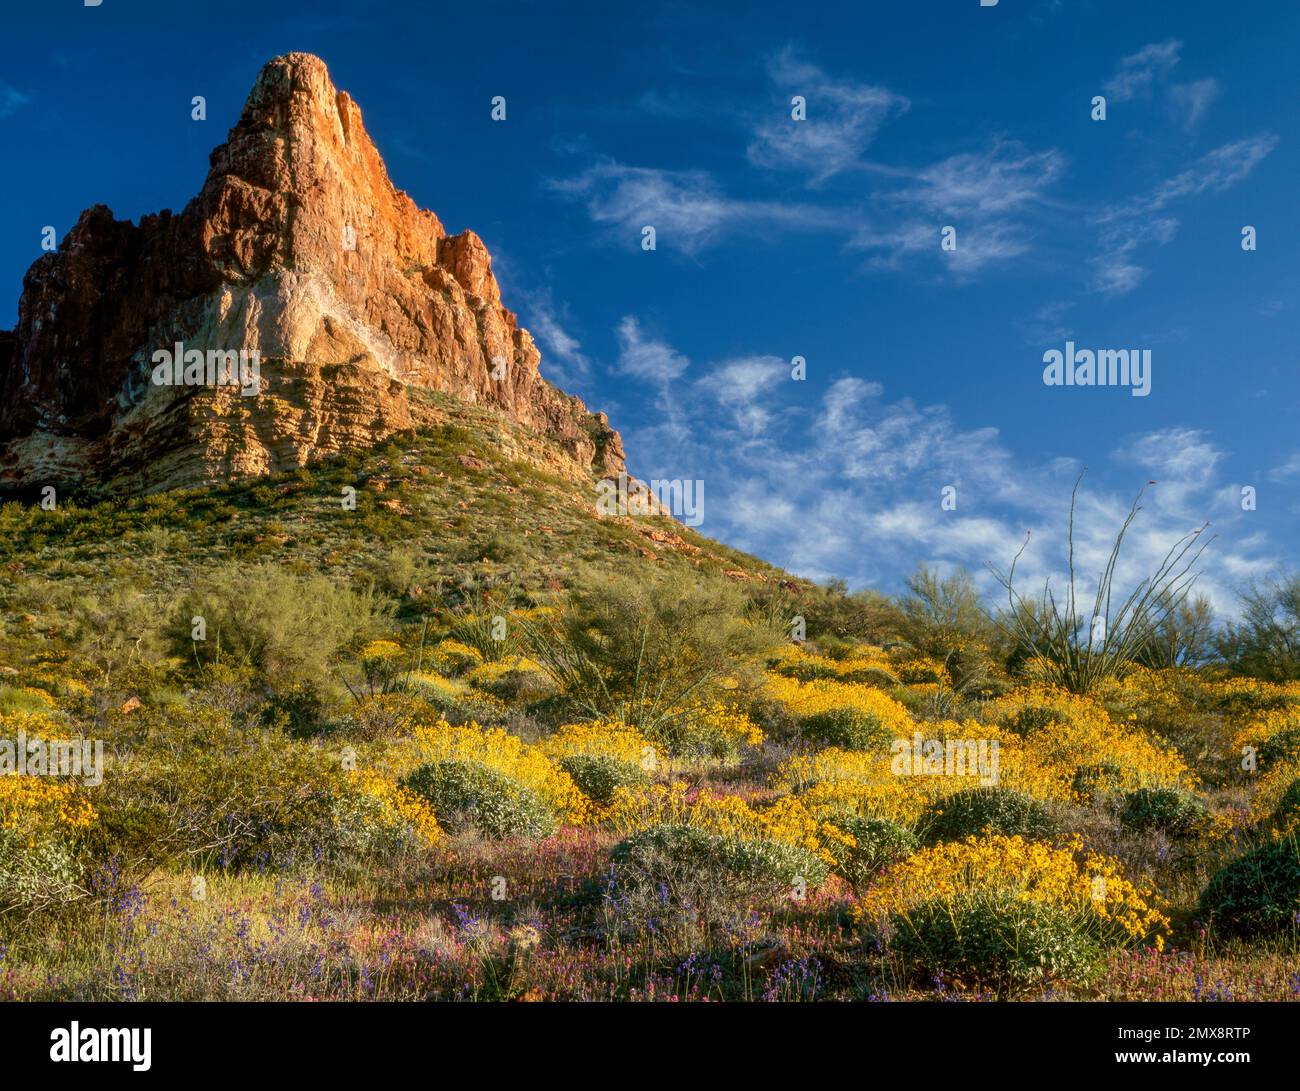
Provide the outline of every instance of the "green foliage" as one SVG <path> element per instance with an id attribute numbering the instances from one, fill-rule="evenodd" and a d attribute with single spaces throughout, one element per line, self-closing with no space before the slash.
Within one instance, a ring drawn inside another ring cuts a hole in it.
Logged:
<path id="1" fill-rule="evenodd" d="M 1062 715 L 1056 709 L 1034 706 L 1028 706 L 1019 710 L 1005 722 L 1005 728 L 1018 735 L 1027 736 L 1062 722 Z"/>
<path id="2" fill-rule="evenodd" d="M 67 840 L 45 836 L 32 839 L 28 832 L 0 829 L 0 910 L 19 907 L 26 909 L 42 908 L 73 900 L 81 894 L 84 866 L 76 846 Z"/>
<path id="3" fill-rule="evenodd" d="M 834 667 L 814 660 L 794 660 L 780 664 L 777 668 L 777 673 L 787 677 L 791 677 L 803 682 L 809 682 L 824 679 L 836 679 L 840 677 Z"/>
<path id="4" fill-rule="evenodd" d="M 74 654 L 95 666 L 101 673 L 106 685 L 111 684 L 115 673 L 121 670 L 154 663 L 163 657 L 165 648 L 164 635 L 157 601 L 132 587 L 118 585 L 88 594 L 68 593 L 61 596 L 57 609 L 70 641 Z"/>
<path id="5" fill-rule="evenodd" d="M 1282 934 L 1294 934 L 1297 929 L 1297 916 L 1300 912 L 1300 845 L 1294 835 L 1268 842 L 1228 863 L 1215 873 L 1200 896 L 1199 914 L 1219 935 L 1247 939 L 1259 939 Z"/>
<path id="6" fill-rule="evenodd" d="M 879 644 L 898 637 L 902 623 L 902 615 L 896 602 L 889 596 L 870 588 L 851 593 L 843 580 L 831 580 L 824 586 L 801 585 L 793 589 L 779 585 L 766 585 L 753 593 L 756 600 L 768 600 L 764 611 L 772 617 L 776 627 L 788 635 L 795 616 L 804 617 L 807 637 L 821 644 L 829 640 L 856 640 Z"/>
<path id="7" fill-rule="evenodd" d="M 638 765 L 609 755 L 574 754 L 561 758 L 557 764 L 569 775 L 584 794 L 597 803 L 607 805 L 613 801 L 614 795 L 619 788 L 636 786 L 646 783 L 648 778 Z"/>
<path id="8" fill-rule="evenodd" d="M 1075 565 L 1075 525 L 1081 474 L 1072 491 L 1066 540 L 1069 565 L 1067 586 L 1059 599 L 1047 580 L 1038 596 L 1025 598 L 1016 587 L 1016 568 L 1029 543 L 1022 546 L 1005 574 L 993 571 L 1007 595 L 1007 604 L 996 620 L 1014 656 L 1021 660 L 1036 657 L 1045 668 L 1048 680 L 1078 694 L 1088 694 L 1105 680 L 1118 677 L 1155 642 L 1160 631 L 1178 623 L 1170 617 L 1184 605 L 1196 578 L 1194 568 L 1209 541 L 1201 541 L 1205 525 L 1176 541 L 1150 576 L 1139 581 L 1125 595 L 1114 583 L 1124 539 L 1139 511 L 1144 488 L 1139 491 L 1116 535 L 1106 562 L 1095 582 L 1091 607 L 1087 605 Z"/>
<path id="9" fill-rule="evenodd" d="M 378 629 L 387 609 L 369 589 L 356 591 L 324 576 L 298 577 L 281 567 L 270 564 L 252 567 L 232 563 L 215 570 L 186 600 L 177 625 L 177 640 L 192 650 L 202 664 L 228 662 L 250 665 L 274 678 L 326 675 L 342 647 Z M 206 640 L 191 641 L 193 616 L 206 619 Z"/>
<path id="10" fill-rule="evenodd" d="M 429 574 L 423 562 L 422 551 L 409 545 L 399 544 L 389 547 L 361 565 L 360 572 L 362 578 L 371 581 L 382 592 L 399 599 L 405 596 Z"/>
<path id="11" fill-rule="evenodd" d="M 1200 800 L 1189 793 L 1167 788 L 1140 788 L 1124 795 L 1124 806 L 1120 816 L 1122 827 L 1132 832 L 1145 832 L 1159 830 L 1174 838 L 1194 837 L 1205 828 L 1210 818 L 1208 810 Z"/>
<path id="12" fill-rule="evenodd" d="M 855 838 L 856 844 L 838 865 L 836 871 L 855 888 L 863 887 L 884 868 L 909 856 L 919 848 L 919 841 L 914 833 L 889 819 L 846 815 L 834 817 L 832 824 Z"/>
<path id="13" fill-rule="evenodd" d="M 1257 756 L 1261 770 L 1269 769 L 1275 765 L 1300 759 L 1300 726 L 1282 729 L 1270 736 L 1260 744 Z"/>
<path id="14" fill-rule="evenodd" d="M 823 883 L 829 874 L 826 865 L 811 853 L 800 847 L 769 840 L 743 840 L 684 825 L 660 825 L 636 834 L 617 844 L 611 854 L 613 880 L 607 898 L 624 922 L 659 927 L 681 926 L 689 920 L 705 928 L 722 921 L 733 919 L 759 905 L 797 896 Z"/>
<path id="15" fill-rule="evenodd" d="M 493 841 L 514 838 L 534 840 L 548 836 L 556 830 L 556 817 L 543 799 L 529 787 L 500 772 L 474 760 L 444 760 L 422 765 L 402 782 L 425 799 L 432 807 L 440 825 L 452 833 L 471 828 Z"/>
<path id="16" fill-rule="evenodd" d="M 451 627 L 448 634 L 451 638 L 477 650 L 486 663 L 517 655 L 520 647 L 520 629 L 510 615 L 515 592 L 471 586 L 460 592 L 460 601 L 453 610 Z"/>
<path id="17" fill-rule="evenodd" d="M 903 617 L 901 635 L 908 644 L 922 654 L 944 664 L 958 690 L 977 687 L 987 679 L 990 664 L 987 649 L 993 634 L 993 626 L 979 593 L 968 574 L 960 568 L 946 577 L 922 564 L 906 581 L 907 592 L 899 602 Z"/>
<path id="18" fill-rule="evenodd" d="M 1297 826 L 1300 815 L 1300 777 L 1290 783 L 1280 797 L 1271 814 L 1271 820 L 1278 827 L 1282 829 L 1290 829 Z"/>
<path id="19" fill-rule="evenodd" d="M 1021 991 L 1061 983 L 1086 984 L 1096 976 L 1101 952 L 1080 920 L 1056 907 L 1004 896 L 976 895 L 927 902 L 909 912 L 892 916 L 891 948 L 903 958 L 915 978 L 925 982 L 991 991 L 1001 1000 Z"/>
<path id="20" fill-rule="evenodd" d="M 281 731 L 252 729 L 225 710 L 195 702 L 182 712 L 141 710 L 136 727 L 148 739 L 149 745 L 114 767 L 94 801 L 102 816 L 95 832 L 102 840 L 97 857 L 156 863 L 181 858 L 196 868 L 219 867 L 231 870 L 292 868 L 329 853 L 333 838 L 332 802 L 341 782 L 341 766 L 336 756 L 292 740 Z"/>
<path id="21" fill-rule="evenodd" d="M 1082 802 L 1090 803 L 1100 795 L 1112 794 L 1118 791 L 1122 784 L 1122 769 L 1113 763 L 1103 762 L 1078 767 L 1072 777 L 1071 786 L 1072 791 Z"/>
<path id="22" fill-rule="evenodd" d="M 918 824 L 918 833 L 925 844 L 962 840 L 985 831 L 1010 836 L 1018 835 L 1030 839 L 1048 839 L 1057 832 L 1057 825 L 1039 802 L 1016 790 L 994 786 L 984 786 L 959 792 L 934 801 L 927 806 Z"/>
<path id="23" fill-rule="evenodd" d="M 858 750 L 887 750 L 894 738 L 893 733 L 875 716 L 851 707 L 845 707 L 811 714 L 800 721 L 803 738 L 822 741 L 826 745 Z"/>
<path id="24" fill-rule="evenodd" d="M 1219 642 L 1219 650 L 1236 672 L 1279 683 L 1300 679 L 1300 573 L 1282 579 L 1257 583 L 1241 594 L 1241 619 L 1224 627 Z"/>
<path id="25" fill-rule="evenodd" d="M 691 716 L 691 710 L 718 692 L 722 678 L 747 674 L 748 660 L 775 645 L 779 635 L 744 619 L 744 595 L 728 580 L 692 571 L 669 570 L 640 578 L 625 574 L 603 581 L 588 581 L 575 590 L 560 616 L 524 624 L 532 654 L 562 692 L 593 718 L 614 717 L 659 737 L 670 734 L 673 724 Z"/>
<path id="26" fill-rule="evenodd" d="M 11 685 L 0 683 L 0 714 L 20 713 L 25 714 L 43 714 L 49 712 L 49 706 L 42 696 Z"/>
<path id="27" fill-rule="evenodd" d="M 1150 639 L 1136 657 L 1138 662 L 1155 669 L 1185 666 L 1199 666 L 1212 660 L 1215 655 L 1215 624 L 1213 608 L 1208 598 L 1202 595 L 1185 598 L 1181 601 L 1172 601 L 1167 591 L 1161 604 L 1161 614 L 1154 624 Z"/>

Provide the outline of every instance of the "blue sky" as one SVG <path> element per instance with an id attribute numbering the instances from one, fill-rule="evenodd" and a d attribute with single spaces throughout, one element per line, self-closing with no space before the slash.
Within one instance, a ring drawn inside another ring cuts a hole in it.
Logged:
<path id="1" fill-rule="evenodd" d="M 224 140 L 262 63 L 290 49 L 318 53 L 357 102 L 395 181 L 455 232 L 471 226 L 492 250 L 504 296 L 543 346 L 545 374 L 608 413 L 627 439 L 631 471 L 644 478 L 696 478 L 705 482 L 704 532 L 806 575 L 892 589 L 915 564 L 1003 566 L 1032 530 L 1024 571 L 1035 578 L 1057 570 L 1069 486 L 1088 465 L 1078 530 L 1084 567 L 1096 567 L 1134 492 L 1152 479 L 1129 553 L 1135 572 L 1204 520 L 1213 523 L 1202 586 L 1225 608 L 1243 580 L 1292 565 L 1300 512 L 1300 437 L 1296 436 L 1300 210 L 1297 206 L 1300 7 L 1290 2 L 1019 0 L 791 4 L 655 4 L 637 15 L 607 3 L 170 5 L 105 0 L 97 9 L 69 3 L 13 6 L 0 50 L 0 325 L 13 324 L 21 282 L 47 223 L 64 233 L 88 204 L 107 203 L 120 219 L 181 206 L 200 189 L 210 149 Z M 1043 385 L 1043 353 L 1070 339 L 1082 348 L 1152 350 L 1152 392 Z M 193 95 L 207 97 L 208 121 L 189 119 Z M 507 121 L 490 120 L 492 96 L 506 96 Z M 1090 119 L 1092 96 L 1107 96 L 1107 120 Z M 1257 228 L 1258 250 L 1242 251 L 1242 226 Z M 1257 488 L 1257 511 L 1241 510 L 1243 485 Z M 957 251 L 940 250 L 943 226 L 956 227 Z M 806 98 L 807 121 L 791 120 L 793 95 Z M 642 226 L 656 227 L 657 250 L 641 249 Z M 807 359 L 807 380 L 790 379 L 793 356 Z M 956 487 L 956 511 L 940 509 L 945 485 Z"/>

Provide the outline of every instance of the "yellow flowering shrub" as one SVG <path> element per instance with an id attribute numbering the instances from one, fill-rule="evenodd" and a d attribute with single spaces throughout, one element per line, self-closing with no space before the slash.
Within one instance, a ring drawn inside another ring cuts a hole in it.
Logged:
<path id="1" fill-rule="evenodd" d="M 801 800 L 792 796 L 781 797 L 769 806 L 755 807 L 740 796 L 702 793 L 692 799 L 682 781 L 640 789 L 620 789 L 606 816 L 606 822 L 624 836 L 660 825 L 684 825 L 743 840 L 772 840 L 805 848 L 833 868 L 856 843 L 850 835 L 809 811 Z"/>
<path id="2" fill-rule="evenodd" d="M 854 908 L 855 919 L 880 921 L 896 913 L 905 914 L 926 902 L 972 894 L 1002 894 L 1092 916 L 1098 930 L 1109 938 L 1136 942 L 1151 936 L 1160 947 L 1171 923 L 1156 905 L 1155 896 L 1126 879 L 1117 860 L 1085 850 L 1077 836 L 1061 848 L 1016 836 L 991 835 L 958 842 L 947 842 L 922 850 L 898 864 Z"/>
<path id="3" fill-rule="evenodd" d="M 467 680 L 474 684 L 486 684 L 498 681 L 505 675 L 512 672 L 536 674 L 544 674 L 543 669 L 540 664 L 528 657 L 520 655 L 503 657 L 499 660 L 484 662 L 473 668 L 466 676 Z"/>
<path id="4" fill-rule="evenodd" d="M 381 820 L 394 826 L 403 825 L 427 845 L 437 844 L 442 838 L 443 833 L 431 808 L 426 801 L 413 791 L 371 770 L 356 770 L 347 774 L 350 787 L 380 804 Z"/>
<path id="5" fill-rule="evenodd" d="M 878 647 L 870 645 L 857 645 L 846 655 L 835 658 L 815 654 L 802 645 L 788 644 L 768 660 L 775 672 L 783 676 L 799 678 L 805 681 L 815 678 L 828 678 L 846 680 L 868 673 L 884 682 L 896 682 L 894 675 L 894 663 L 890 655 Z"/>
<path id="6" fill-rule="evenodd" d="M 77 896 L 83 869 L 77 835 L 92 826 L 99 816 L 75 783 L 50 777 L 12 774 L 0 775 L 0 908 L 47 903 Z"/>
<path id="7" fill-rule="evenodd" d="M 475 761 L 507 776 L 532 789 L 549 804 L 563 823 L 578 825 L 590 820 L 589 802 L 568 774 L 554 765 L 540 746 L 531 746 L 501 728 L 485 728 L 473 722 L 457 726 L 440 721 L 416 727 L 411 740 L 395 750 L 392 757 L 401 773 L 409 772 L 426 763 L 442 761 Z"/>
<path id="8" fill-rule="evenodd" d="M 604 756 L 643 766 L 647 757 L 653 757 L 654 751 L 650 742 L 640 731 L 617 720 L 602 720 L 590 722 L 574 723 L 561 726 L 541 744 L 545 753 L 554 760 L 574 755 Z"/>
<path id="9" fill-rule="evenodd" d="M 1248 816 L 1249 821 L 1258 825 L 1270 823 L 1277 808 L 1288 788 L 1300 778 L 1300 758 L 1287 761 L 1273 763 L 1270 767 L 1259 774 L 1256 789 L 1251 801 Z M 1280 832 L 1288 832 L 1300 825 L 1300 814 L 1288 815 Z"/>
<path id="10" fill-rule="evenodd" d="M 63 739 L 70 737 L 67 727 L 46 713 L 40 712 L 0 712 L 0 738 L 15 740 L 20 731 L 28 738 Z"/>
<path id="11" fill-rule="evenodd" d="M 1300 736 L 1300 707 L 1273 709 L 1252 715 L 1237 727 L 1232 739 L 1232 748 L 1239 753 L 1244 753 L 1247 747 L 1269 754 L 1270 742 L 1280 742 L 1284 736 Z"/>
<path id="12" fill-rule="evenodd" d="M 361 659 L 390 659 L 400 657 L 404 651 L 398 643 L 388 640 L 374 640 L 365 645 L 358 654 Z"/>
<path id="13" fill-rule="evenodd" d="M 441 641 L 431 650 L 430 657 L 435 665 L 445 669 L 460 671 L 468 669 L 482 662 L 483 658 L 477 648 L 449 638 Z"/>
<path id="14" fill-rule="evenodd" d="M 692 720 L 697 729 L 710 736 L 715 736 L 731 744 L 743 744 L 760 747 L 764 739 L 763 732 L 742 709 L 719 702 L 713 702 L 693 711 Z"/>
<path id="15" fill-rule="evenodd" d="M 501 684 L 509 676 L 509 689 L 499 689 L 495 692 L 508 694 L 513 701 L 526 703 L 547 696 L 555 691 L 554 684 L 539 664 L 525 656 L 505 656 L 497 660 L 483 662 L 469 670 L 462 678 L 484 693 Z"/>
<path id="16" fill-rule="evenodd" d="M 798 755 L 781 764 L 772 780 L 774 788 L 797 793 L 805 806 L 817 816 L 832 819 L 837 812 L 887 819 L 907 826 L 915 822 L 929 803 L 948 795 L 991 783 L 994 770 L 991 760 L 986 773 L 975 760 L 941 766 L 947 770 L 943 775 L 910 775 L 891 752 L 863 751 L 831 747 L 809 754 Z M 985 744 L 991 759 L 993 742 L 999 744 L 995 783 L 1041 796 L 1039 771 L 1026 765 L 1015 749 L 1016 741 L 991 728 L 971 721 L 964 724 L 948 721 L 918 726 L 911 739 L 895 741 L 908 743 L 908 765 L 915 746 L 952 739 Z"/>
<path id="17" fill-rule="evenodd" d="M 765 674 L 765 691 L 768 696 L 784 705 L 795 717 L 802 718 L 815 714 L 849 708 L 877 718 L 888 729 L 900 735 L 910 733 L 913 722 L 905 707 L 878 688 L 862 683 L 847 683 L 829 679 L 817 679 L 805 682 L 773 672 Z"/>
<path id="18" fill-rule="evenodd" d="M 1160 746 L 1136 728 L 1117 724 L 1097 701 L 1037 682 L 989 703 L 982 714 L 987 723 L 980 730 L 995 734 L 1000 739 L 1003 783 L 1042 798 L 1071 799 L 1075 772 L 1084 766 L 1109 765 L 1117 768 L 1119 787 L 1125 790 L 1151 786 L 1195 788 L 1197 779 L 1174 748 Z M 1014 722 L 1022 712 L 1050 711 L 1057 719 L 1023 735 L 993 726 Z"/>
<path id="19" fill-rule="evenodd" d="M 42 835 L 71 833 L 89 828 L 97 816 L 94 808 L 75 784 L 59 778 L 8 774 L 0 777 L 0 832 L 20 835 L 31 845 Z"/>

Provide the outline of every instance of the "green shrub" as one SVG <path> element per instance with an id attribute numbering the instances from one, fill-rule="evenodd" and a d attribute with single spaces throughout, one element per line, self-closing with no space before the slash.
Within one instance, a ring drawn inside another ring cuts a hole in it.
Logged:
<path id="1" fill-rule="evenodd" d="M 809 851 L 799 846 L 768 839 L 745 839 L 730 841 L 726 861 L 728 871 L 742 881 L 789 891 L 793 891 L 801 885 L 810 888 L 823 884 L 829 874 L 825 864 Z"/>
<path id="2" fill-rule="evenodd" d="M 580 790 L 595 802 L 604 805 L 610 804 L 617 789 L 644 784 L 648 778 L 638 765 L 609 755 L 576 754 L 561 758 L 558 763 L 561 769 L 568 773 Z"/>
<path id="3" fill-rule="evenodd" d="M 515 838 L 531 840 L 548 836 L 556 830 L 556 817 L 538 794 L 528 787 L 480 762 L 469 760 L 445 760 L 422 765 L 402 782 L 425 799 L 432 807 L 440 825 L 452 833 L 471 828 L 494 841 Z"/>
<path id="4" fill-rule="evenodd" d="M 1006 720 L 1005 725 L 1008 730 L 1021 736 L 1028 736 L 1063 721 L 1063 716 L 1056 710 L 1048 707 L 1030 706 L 1021 709 Z"/>
<path id="5" fill-rule="evenodd" d="M 0 683 L 0 714 L 49 714 L 50 706 L 40 693 L 34 693 L 15 686 Z"/>
<path id="6" fill-rule="evenodd" d="M 1290 783 L 1283 793 L 1273 811 L 1271 817 L 1274 824 L 1281 828 L 1288 828 L 1296 824 L 1296 820 L 1300 818 L 1300 777 Z"/>
<path id="7" fill-rule="evenodd" d="M 315 685 L 306 681 L 298 681 L 273 692 L 268 698 L 263 717 L 267 726 L 279 727 L 295 737 L 307 737 L 320 732 L 325 705 L 322 695 Z"/>
<path id="8" fill-rule="evenodd" d="M 133 716 L 132 727 L 149 740 L 149 747 L 119 760 L 94 797 L 102 818 L 92 832 L 99 841 L 96 856 L 160 862 L 181 857 L 197 868 L 217 867 L 233 870 L 288 869 L 330 853 L 334 837 L 333 802 L 343 772 L 337 755 L 297 742 L 278 730 L 251 730 L 236 714 L 195 701 L 185 710 L 142 710 Z"/>
<path id="9" fill-rule="evenodd" d="M 520 622 L 532 655 L 558 688 L 592 718 L 615 717 L 653 736 L 669 738 L 674 728 L 695 708 L 725 692 L 724 681 L 752 674 L 752 660 L 778 643 L 778 634 L 745 618 L 744 593 L 726 578 L 692 570 L 668 569 L 648 576 L 623 575 L 603 581 L 591 575 L 573 591 L 564 610 L 557 615 Z"/>
<path id="10" fill-rule="evenodd" d="M 784 894 L 800 879 L 810 887 L 821 885 L 828 876 L 827 866 L 807 850 L 783 842 L 730 837 L 688 826 L 665 824 L 637 833 L 616 845 L 611 854 L 611 861 L 617 873 L 625 880 L 643 879 L 653 883 L 670 877 L 673 870 L 682 869 L 715 879 L 746 879 Z"/>
<path id="11" fill-rule="evenodd" d="M 1120 818 L 1123 827 L 1132 832 L 1159 830 L 1174 838 L 1192 837 L 1205 828 L 1210 814 L 1201 801 L 1188 793 L 1169 788 L 1141 788 L 1126 794 Z"/>
<path id="12" fill-rule="evenodd" d="M 1252 939 L 1294 932 L 1297 928 L 1297 916 L 1300 912 L 1300 847 L 1294 835 L 1266 843 L 1223 866 L 1213 876 L 1200 897 L 1199 914 L 1216 932 L 1225 936 Z"/>
<path id="13" fill-rule="evenodd" d="M 1041 804 L 1024 794 L 1011 789 L 988 786 L 961 791 L 930 803 L 917 826 L 922 840 L 926 844 L 958 840 L 985 832 L 1036 839 L 1049 838 L 1057 832 L 1057 826 Z"/>
<path id="14" fill-rule="evenodd" d="M 251 567 L 233 562 L 213 572 L 187 599 L 178 619 L 177 637 L 187 659 L 197 654 L 204 663 L 225 662 L 250 665 L 274 677 L 318 677 L 326 674 L 341 647 L 376 628 L 384 614 L 384 607 L 371 592 L 357 593 L 324 575 L 302 578 L 271 564 Z M 192 619 L 197 616 L 205 620 L 205 640 L 192 641 Z"/>
<path id="15" fill-rule="evenodd" d="M 816 713 L 802 718 L 801 725 L 803 736 L 823 741 L 826 745 L 858 750 L 887 750 L 894 738 L 893 733 L 877 717 L 853 708 L 846 707 Z"/>
<path id="16" fill-rule="evenodd" d="M 1071 791 L 1083 802 L 1090 803 L 1099 795 L 1113 794 L 1122 787 L 1122 771 L 1118 765 L 1107 762 L 1078 766 L 1071 780 Z"/>
<path id="17" fill-rule="evenodd" d="M 866 667 L 861 669 L 845 672 L 837 676 L 842 683 L 849 684 L 860 684 L 882 689 L 891 689 L 901 684 L 897 676 L 884 668 L 878 667 Z"/>
<path id="18" fill-rule="evenodd" d="M 804 682 L 838 678 L 838 673 L 833 667 L 815 661 L 795 660 L 784 664 L 777 668 L 777 673 Z"/>
<path id="19" fill-rule="evenodd" d="M 75 899 L 79 893 L 83 867 L 75 846 L 63 839 L 42 837 L 32 840 L 27 831 L 0 830 L 0 909 L 43 907 Z"/>
<path id="20" fill-rule="evenodd" d="M 1027 989 L 1059 983 L 1085 984 L 1096 976 L 1101 952 L 1080 920 L 1057 907 L 996 895 L 976 895 L 961 898 L 937 899 L 892 917 L 891 948 L 902 957 L 914 977 L 932 985 L 937 979 L 945 985 L 993 991 L 1000 999 Z"/>
<path id="21" fill-rule="evenodd" d="M 1283 729 L 1262 742 L 1258 749 L 1259 765 L 1261 769 L 1270 769 L 1273 765 L 1300 759 L 1300 726 Z"/>
<path id="22" fill-rule="evenodd" d="M 834 818 L 832 824 L 852 836 L 857 843 L 834 870 L 856 888 L 864 885 L 883 868 L 914 853 L 919 846 L 918 838 L 909 830 L 887 819 L 846 815 Z"/>
<path id="23" fill-rule="evenodd" d="M 799 896 L 825 881 L 828 869 L 816 856 L 797 846 L 766 840 L 746 841 L 683 825 L 662 825 L 637 833 L 615 846 L 611 854 L 611 876 L 605 894 L 611 929 L 647 932 L 674 951 L 697 950 L 719 924 L 745 921 L 756 908 Z"/>

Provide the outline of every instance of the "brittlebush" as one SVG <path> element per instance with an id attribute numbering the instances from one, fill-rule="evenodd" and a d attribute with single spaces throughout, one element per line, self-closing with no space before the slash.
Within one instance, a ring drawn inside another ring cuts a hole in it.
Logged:
<path id="1" fill-rule="evenodd" d="M 935 845 L 915 854 L 889 871 L 882 882 L 853 907 L 855 919 L 880 921 L 935 900 L 975 894 L 1007 895 L 1077 913 L 1103 941 L 1114 944 L 1149 940 L 1162 947 L 1171 922 L 1157 907 L 1153 893 L 1140 889 L 1123 876 L 1120 864 L 1110 857 L 1085 850 L 1078 836 L 1059 847 L 1014 836 L 991 835 Z"/>

